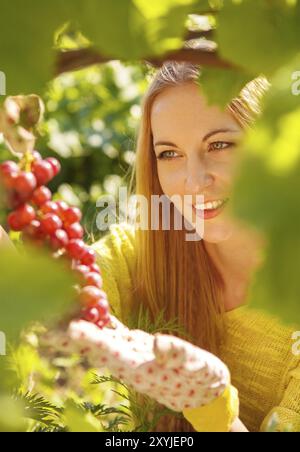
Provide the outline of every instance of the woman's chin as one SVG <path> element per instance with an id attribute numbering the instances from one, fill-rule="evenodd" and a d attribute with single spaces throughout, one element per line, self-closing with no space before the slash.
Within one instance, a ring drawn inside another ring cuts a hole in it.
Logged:
<path id="1" fill-rule="evenodd" d="M 184 216 L 186 224 L 191 225 L 194 232 L 193 237 L 196 231 L 197 241 L 202 239 L 209 243 L 219 243 L 227 240 L 231 238 L 234 233 L 234 224 L 229 216 L 225 216 L 223 212 L 220 216 L 215 218 L 206 220 L 203 219 L 195 221 L 195 218 L 191 218 L 186 215 Z M 220 217 L 223 215 L 223 218 Z"/>
<path id="2" fill-rule="evenodd" d="M 223 224 L 209 224 L 209 225 L 205 222 L 204 226 L 203 239 L 205 241 L 209 243 L 220 243 L 229 239 L 230 239 L 233 233 L 233 229 L 229 225 Z"/>

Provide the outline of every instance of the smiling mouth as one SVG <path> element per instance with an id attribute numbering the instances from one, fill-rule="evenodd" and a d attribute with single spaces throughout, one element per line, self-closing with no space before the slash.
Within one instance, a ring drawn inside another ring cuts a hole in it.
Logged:
<path id="1" fill-rule="evenodd" d="M 226 199 L 221 199 L 211 202 L 197 204 L 193 204 L 193 209 L 200 218 L 207 219 L 213 218 L 221 213 L 227 204 L 229 200 L 229 198 L 224 198 Z"/>

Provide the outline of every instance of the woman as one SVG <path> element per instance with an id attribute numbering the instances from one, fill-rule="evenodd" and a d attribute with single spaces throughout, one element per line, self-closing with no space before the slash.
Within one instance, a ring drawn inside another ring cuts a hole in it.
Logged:
<path id="1" fill-rule="evenodd" d="M 245 128 L 249 126 L 259 112 L 259 101 L 268 84 L 264 79 L 253 80 L 224 111 L 207 105 L 197 83 L 200 69 L 190 64 L 167 62 L 157 73 L 144 98 L 142 118 L 138 136 L 135 171 L 132 178 L 135 193 L 147 197 L 150 211 L 152 195 L 180 196 L 191 195 L 193 205 L 199 195 L 203 195 L 205 202 L 220 201 L 216 210 L 214 204 L 192 207 L 192 218 L 188 214 L 186 219 L 197 230 L 199 223 L 195 221 L 197 215 L 204 218 L 204 240 L 186 241 L 186 230 L 176 230 L 172 221 L 170 230 L 135 230 L 132 226 L 124 224 L 110 226 L 110 233 L 93 246 L 98 253 L 104 284 L 113 313 L 126 324 L 135 308 L 142 303 L 155 319 L 161 310 L 165 309 L 165 320 L 177 318 L 188 334 L 192 343 L 219 356 L 229 367 L 234 385 L 239 391 L 241 407 L 240 415 L 241 421 L 232 426 L 232 431 L 254 431 L 265 430 L 275 410 L 279 419 L 278 430 L 283 430 L 290 424 L 294 431 L 300 430 L 300 360 L 292 354 L 291 331 L 264 314 L 250 309 L 246 305 L 251 280 L 261 261 L 265 240 L 256 230 L 232 218 L 230 214 L 230 195 L 236 168 L 241 150 L 238 145 Z M 166 416 L 159 423 L 156 431 L 194 431 L 189 421 Z M 179 203 L 171 206 L 171 220 L 181 208 Z"/>
<path id="2" fill-rule="evenodd" d="M 259 78 L 248 84 L 237 98 L 233 100 L 225 111 L 207 105 L 197 83 L 200 71 L 198 67 L 185 63 L 167 62 L 156 74 L 144 98 L 141 122 L 137 141 L 135 173 L 132 179 L 134 192 L 147 198 L 150 206 L 151 195 L 192 195 L 194 201 L 197 195 L 204 195 L 206 201 L 229 199 L 213 217 L 204 220 L 204 240 L 187 242 L 185 230 L 135 230 L 127 225 L 113 225 L 108 235 L 95 245 L 104 277 L 104 287 L 118 316 L 126 323 L 133 308 L 143 302 L 155 318 L 162 308 L 166 310 L 166 320 L 176 317 L 191 336 L 194 344 L 213 352 L 225 362 L 231 371 L 233 385 L 239 389 L 241 407 L 240 418 L 250 431 L 265 430 L 275 411 L 279 419 L 277 430 L 284 430 L 290 423 L 293 430 L 300 431 L 300 372 L 299 359 L 292 354 L 292 332 L 264 313 L 246 307 L 249 288 L 255 271 L 262 262 L 265 239 L 257 230 L 230 218 L 230 194 L 241 149 L 237 146 L 245 129 L 251 125 L 259 113 L 260 99 L 269 86 L 265 79 Z M 192 431 L 187 420 L 166 419 L 157 428 L 166 431 Z"/>

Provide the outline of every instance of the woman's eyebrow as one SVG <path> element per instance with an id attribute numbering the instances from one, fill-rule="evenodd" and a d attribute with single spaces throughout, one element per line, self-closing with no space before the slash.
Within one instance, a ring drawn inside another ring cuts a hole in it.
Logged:
<path id="1" fill-rule="evenodd" d="M 210 132 L 203 138 L 203 141 L 205 141 L 212 136 L 218 133 L 224 133 L 228 132 L 235 133 L 240 133 L 240 130 L 227 128 L 220 128 L 222 129 L 217 129 Z"/>
<path id="2" fill-rule="evenodd" d="M 205 136 L 203 139 L 203 141 L 205 141 L 209 139 L 212 136 L 218 133 L 223 133 L 227 132 L 236 133 L 240 133 L 240 130 L 235 129 L 223 128 L 221 129 L 217 129 L 212 131 L 205 135 Z M 156 146 L 165 146 L 163 145 L 169 146 L 178 147 L 175 143 L 168 141 L 158 141 L 153 145 Z"/>
<path id="3" fill-rule="evenodd" d="M 155 143 L 154 146 L 158 146 L 162 145 L 171 146 L 177 147 L 177 145 L 171 142 L 167 141 L 159 141 Z"/>

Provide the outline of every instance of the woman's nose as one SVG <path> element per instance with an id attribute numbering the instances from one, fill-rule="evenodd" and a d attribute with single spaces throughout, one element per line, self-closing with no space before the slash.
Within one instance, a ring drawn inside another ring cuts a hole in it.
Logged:
<path id="1" fill-rule="evenodd" d="M 187 172 L 185 180 L 185 189 L 187 193 L 192 194 L 200 194 L 212 184 L 214 178 L 209 172 L 203 163 L 194 163 L 187 168 Z"/>

